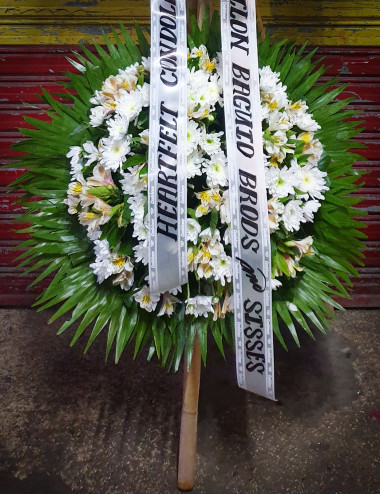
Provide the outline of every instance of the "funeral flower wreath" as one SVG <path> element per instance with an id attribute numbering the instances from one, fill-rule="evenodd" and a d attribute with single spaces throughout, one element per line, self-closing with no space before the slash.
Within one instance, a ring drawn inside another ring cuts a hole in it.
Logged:
<path id="1" fill-rule="evenodd" d="M 185 351 L 190 358 L 195 334 L 199 337 L 202 356 L 206 360 L 208 331 L 212 334 L 222 354 L 224 341 L 233 344 L 233 309 L 228 176 L 224 129 L 219 22 L 216 14 L 210 21 L 207 14 L 200 30 L 193 19 L 188 51 L 187 122 L 188 235 L 187 240 L 189 284 L 159 295 L 151 295 L 148 283 L 147 194 L 150 61 L 148 40 L 137 25 L 138 45 L 121 25 L 121 38 L 114 31 L 115 45 L 105 36 L 106 50 L 96 43 L 93 50 L 83 47 L 84 56 L 77 53 L 72 63 L 78 71 L 68 74 L 65 97 L 72 98 L 72 106 L 63 105 L 44 90 L 44 100 L 52 107 L 50 123 L 24 117 L 34 128 L 21 130 L 29 138 L 17 144 L 15 148 L 26 153 L 16 165 L 29 170 L 12 184 L 13 189 L 26 191 L 19 202 L 27 209 L 20 219 L 32 225 L 24 229 L 32 237 L 19 246 L 27 250 L 19 258 L 29 271 L 40 270 L 33 284 L 56 273 L 36 303 L 42 310 L 61 303 L 51 321 L 70 312 L 59 333 L 78 321 L 72 344 L 91 326 L 86 351 L 104 328 L 108 330 L 106 355 L 115 344 L 115 361 L 119 359 L 127 343 L 134 341 L 135 356 L 145 345 L 149 347 L 149 358 L 156 354 L 163 364 L 177 368 Z M 280 342 L 286 347 L 279 325 L 284 322 L 298 345 L 296 324 L 312 336 L 311 324 L 324 333 L 332 307 L 342 308 L 332 297 L 349 297 L 345 287 L 351 285 L 350 275 L 358 275 L 352 264 L 360 265 L 363 233 L 358 230 L 364 224 L 352 218 L 360 214 L 353 206 L 360 200 L 349 195 L 358 188 L 359 172 L 351 168 L 358 155 L 347 151 L 361 145 L 350 140 L 358 133 L 357 122 L 346 120 L 356 112 L 343 109 L 350 100 L 334 101 L 343 88 L 331 89 L 334 81 L 315 85 L 325 70 L 309 53 L 285 41 L 272 44 L 267 37 L 259 46 L 260 87 L 267 195 L 271 240 L 273 306 L 273 329 Z"/>

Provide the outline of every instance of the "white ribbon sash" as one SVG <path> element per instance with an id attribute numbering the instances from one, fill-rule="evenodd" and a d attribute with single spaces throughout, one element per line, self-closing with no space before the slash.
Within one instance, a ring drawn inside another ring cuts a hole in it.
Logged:
<path id="1" fill-rule="evenodd" d="M 148 202 L 149 236 L 148 240 L 149 256 L 149 280 L 151 293 L 158 293 L 177 287 L 187 282 L 187 246 L 186 242 L 187 192 L 186 158 L 187 108 L 187 85 L 186 81 L 187 65 L 186 10 L 185 0 L 151 0 L 151 53 L 149 143 Z"/>
<path id="2" fill-rule="evenodd" d="M 223 82 L 231 215 L 235 333 L 237 377 L 239 386 L 255 393 L 274 400 L 274 367 L 272 322 L 271 317 L 271 261 L 269 225 L 264 170 L 258 64 L 257 47 L 255 0 L 221 0 L 221 26 L 223 55 Z"/>

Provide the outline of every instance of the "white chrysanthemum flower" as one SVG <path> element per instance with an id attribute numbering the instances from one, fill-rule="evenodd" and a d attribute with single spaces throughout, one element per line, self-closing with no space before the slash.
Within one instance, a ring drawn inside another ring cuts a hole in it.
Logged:
<path id="1" fill-rule="evenodd" d="M 227 165 L 227 161 L 225 156 L 223 152 L 212 155 L 210 159 L 203 162 L 203 172 L 206 173 L 207 178 L 206 181 L 208 186 L 211 187 L 225 186 L 228 184 Z"/>
<path id="2" fill-rule="evenodd" d="M 130 139 L 127 135 L 124 139 L 116 140 L 110 137 L 102 140 L 102 144 L 100 148 L 101 153 L 101 157 L 100 162 L 104 167 L 106 169 L 111 169 L 113 172 L 121 168 L 125 160 L 127 155 L 130 151 Z"/>
<path id="3" fill-rule="evenodd" d="M 210 264 L 213 269 L 213 276 L 216 281 L 220 281 L 222 286 L 225 286 L 226 281 L 231 283 L 232 273 L 232 258 L 224 253 L 222 253 L 218 256 L 214 257 L 210 260 Z"/>
<path id="4" fill-rule="evenodd" d="M 86 166 L 90 166 L 93 162 L 97 161 L 101 158 L 101 154 L 97 146 L 91 141 L 86 141 L 83 145 L 84 153 L 85 151 L 84 157 L 86 160 Z"/>
<path id="5" fill-rule="evenodd" d="M 139 241 L 143 241 L 147 239 L 148 235 L 148 217 L 145 217 L 144 221 L 135 218 L 134 216 L 133 225 L 133 237 L 136 237 Z M 141 212 L 138 213 L 141 215 Z"/>
<path id="6" fill-rule="evenodd" d="M 144 265 L 148 265 L 149 259 L 149 255 L 147 238 L 146 240 L 141 241 L 136 245 L 133 248 L 135 260 L 137 262 L 142 262 Z"/>
<path id="7" fill-rule="evenodd" d="M 151 63 L 151 59 L 152 58 L 143 56 L 142 59 L 141 63 L 145 70 L 145 71 L 150 72 Z"/>
<path id="8" fill-rule="evenodd" d="M 291 168 L 297 176 L 298 182 L 297 188 L 314 199 L 323 199 L 323 192 L 329 189 L 325 184 L 326 183 L 324 177 L 328 174 L 322 171 L 310 164 L 308 164 L 302 167 L 296 166 L 293 165 Z"/>
<path id="9" fill-rule="evenodd" d="M 282 286 L 282 282 L 279 280 L 275 278 L 271 278 L 271 288 L 272 290 L 276 290 L 278 287 Z"/>
<path id="10" fill-rule="evenodd" d="M 139 174 L 144 165 L 136 165 L 135 167 L 130 167 L 124 172 L 122 172 L 123 178 L 120 182 L 124 194 L 131 195 L 136 195 L 142 191 L 147 189 L 147 174 Z"/>
<path id="11" fill-rule="evenodd" d="M 223 192 L 222 201 L 220 205 L 220 220 L 222 224 L 229 224 L 231 221 L 230 211 L 229 190 L 227 190 Z"/>
<path id="12" fill-rule="evenodd" d="M 201 140 L 200 144 L 203 151 L 210 155 L 216 154 L 221 152 L 221 147 L 220 138 L 223 134 L 223 132 L 221 132 L 215 133 L 217 132 L 209 134 L 204 133 Z"/>
<path id="13" fill-rule="evenodd" d="M 285 206 L 284 211 L 281 218 L 283 223 L 286 230 L 291 232 L 294 231 L 298 231 L 300 227 L 300 224 L 303 220 L 303 215 L 301 207 L 302 201 L 298 200 L 290 200 Z"/>
<path id="14" fill-rule="evenodd" d="M 147 197 L 143 194 L 142 193 L 138 193 L 138 194 L 129 197 L 127 201 L 130 206 L 130 208 L 135 219 L 137 221 L 143 222 L 144 216 L 144 207 L 146 200 L 147 202 Z"/>
<path id="15" fill-rule="evenodd" d="M 203 132 L 203 127 L 199 126 L 195 121 L 191 120 L 189 120 L 187 124 L 187 154 L 189 154 L 193 152 L 201 142 Z"/>
<path id="16" fill-rule="evenodd" d="M 321 205 L 319 201 L 315 200 L 310 200 L 305 203 L 304 204 L 302 208 L 303 217 L 303 221 L 305 222 L 309 222 L 313 221 L 314 217 L 314 213 L 316 213 L 320 207 Z"/>
<path id="17" fill-rule="evenodd" d="M 116 102 L 116 111 L 130 121 L 134 120 L 138 116 L 142 109 L 143 105 L 143 95 L 141 91 L 136 90 L 131 92 L 123 92 L 118 98 Z"/>
<path id="18" fill-rule="evenodd" d="M 186 300 L 186 309 L 184 313 L 194 315 L 196 318 L 200 316 L 208 317 L 208 313 L 213 313 L 214 311 L 212 305 L 212 296 L 196 296 Z"/>
<path id="19" fill-rule="evenodd" d="M 71 167 L 70 174 L 74 176 L 72 177 L 76 180 L 77 176 L 82 174 L 83 163 L 82 156 L 82 148 L 78 146 L 72 146 L 69 151 L 66 155 L 67 158 L 70 158 L 70 163 Z"/>
<path id="20" fill-rule="evenodd" d="M 198 241 L 198 236 L 201 230 L 201 226 L 200 225 L 196 220 L 189 218 L 187 218 L 187 241 L 193 242 L 195 245 Z"/>
<path id="21" fill-rule="evenodd" d="M 146 311 L 150 312 L 154 311 L 160 298 L 160 296 L 159 295 L 151 294 L 151 293 L 148 286 L 144 286 L 140 291 L 136 292 L 133 296 L 135 300 L 139 303 L 141 308 L 145 309 Z"/>
<path id="22" fill-rule="evenodd" d="M 87 231 L 87 236 L 90 240 L 94 242 L 95 240 L 99 240 L 102 234 L 102 232 L 100 228 L 97 228 L 90 232 L 91 231 Z"/>
<path id="23" fill-rule="evenodd" d="M 285 166 L 282 168 L 272 167 L 272 166 L 267 169 L 265 173 L 266 185 L 270 194 L 278 198 L 282 198 L 286 197 L 291 194 L 294 194 L 294 187 L 297 187 L 298 183 L 298 180 L 294 173 L 292 169 Z"/>
<path id="24" fill-rule="evenodd" d="M 148 83 L 144 83 L 143 86 L 137 86 L 137 90 L 140 92 L 141 96 L 141 103 L 143 107 L 145 107 L 149 106 L 150 98 L 150 86 Z"/>
<path id="25" fill-rule="evenodd" d="M 116 114 L 114 117 L 107 120 L 107 126 L 109 133 L 110 137 L 116 140 L 120 140 L 126 135 L 128 131 L 129 121 L 126 117 L 122 115 Z"/>
<path id="26" fill-rule="evenodd" d="M 195 177 L 196 176 L 201 176 L 202 174 L 201 168 L 202 158 L 201 154 L 196 150 L 195 149 L 192 153 L 188 154 L 187 159 L 187 179 L 190 179 Z"/>

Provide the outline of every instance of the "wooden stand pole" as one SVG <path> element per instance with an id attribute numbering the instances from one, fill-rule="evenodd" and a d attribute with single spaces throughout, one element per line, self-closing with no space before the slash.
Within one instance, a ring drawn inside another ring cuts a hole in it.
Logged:
<path id="1" fill-rule="evenodd" d="M 181 419 L 180 441 L 179 446 L 178 469 L 178 488 L 182 491 L 189 491 L 193 489 L 194 484 L 196 453 L 197 431 L 198 403 L 200 382 L 201 364 L 201 357 L 199 341 L 197 336 L 195 337 L 192 360 L 188 372 L 186 358 L 184 364 L 184 377 L 183 400 Z"/>

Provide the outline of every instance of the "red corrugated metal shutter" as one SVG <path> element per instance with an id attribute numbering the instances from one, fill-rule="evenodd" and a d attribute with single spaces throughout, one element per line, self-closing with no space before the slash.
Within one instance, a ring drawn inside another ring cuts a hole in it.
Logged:
<path id="1" fill-rule="evenodd" d="M 362 113 L 356 118 L 365 120 L 365 130 L 359 139 L 367 145 L 367 149 L 360 150 L 365 159 L 357 164 L 357 168 L 368 170 L 369 174 L 364 177 L 365 184 L 360 193 L 365 199 L 360 206 L 368 211 L 365 267 L 360 268 L 361 278 L 355 281 L 355 287 L 352 301 L 345 302 L 346 306 L 365 307 L 380 306 L 380 190 L 379 185 L 380 169 L 379 142 L 380 120 L 380 48 L 324 48 L 318 52 L 325 56 L 324 63 L 331 66 L 326 76 L 339 76 L 339 84 L 350 84 L 340 97 L 355 96 L 355 101 L 350 105 Z M 21 115 L 46 118 L 43 113 L 45 107 L 37 96 L 41 91 L 41 85 L 50 91 L 61 91 L 57 82 L 64 79 L 60 72 L 70 69 L 70 65 L 65 58 L 71 51 L 71 46 L 0 46 L 0 149 L 1 163 L 10 164 L 17 154 L 9 146 L 20 139 L 18 128 L 25 126 Z M 19 175 L 19 171 L 1 169 L 0 174 L 1 199 L 0 206 L 0 305 L 28 305 L 33 301 L 39 288 L 28 288 L 32 276 L 18 277 L 18 271 L 12 261 L 20 252 L 12 250 L 23 236 L 13 232 L 20 226 L 17 222 L 17 216 L 20 212 L 20 206 L 12 204 L 18 195 L 5 193 L 7 184 Z"/>

